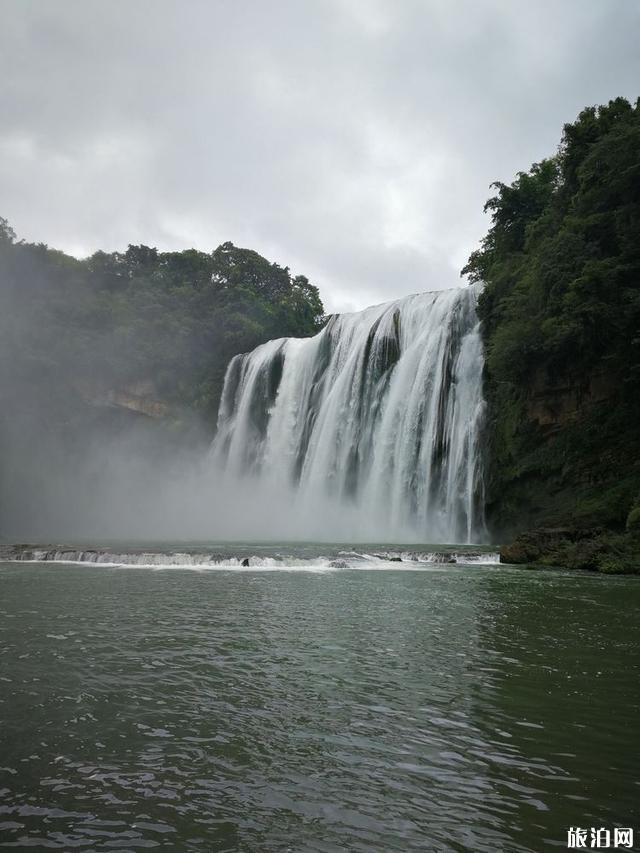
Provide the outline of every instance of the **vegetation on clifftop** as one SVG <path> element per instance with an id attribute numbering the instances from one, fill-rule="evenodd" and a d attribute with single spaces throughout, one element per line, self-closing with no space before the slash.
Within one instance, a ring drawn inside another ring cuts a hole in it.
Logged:
<path id="1" fill-rule="evenodd" d="M 640 106 L 619 98 L 604 106 L 585 109 L 574 123 L 566 125 L 557 154 L 519 174 L 511 185 L 495 184 L 496 193 L 484 207 L 491 212 L 492 227 L 463 270 L 474 281 L 486 282 L 479 304 L 486 350 L 486 392 L 489 404 L 489 437 L 488 518 L 496 536 L 511 536 L 527 527 L 564 528 L 568 533 L 555 536 L 551 551 L 544 534 L 538 537 L 538 558 L 607 571 L 640 565 L 638 526 L 640 487 L 640 129 Z M 535 557 L 530 547 L 527 560 Z"/>
<path id="2" fill-rule="evenodd" d="M 270 262 L 255 252 L 225 243 L 210 253 L 193 250 L 166 253 L 143 245 L 130 245 L 125 252 L 97 252 L 83 261 L 42 245 L 17 241 L 7 221 L 0 218 L 0 309 L 4 313 L 2 351 L 5 363 L 11 363 L 14 381 L 17 369 L 24 373 L 24 387 L 33 382 L 55 386 L 60 393 L 72 393 L 80 387 L 120 389 L 151 379 L 161 401 L 199 413 L 213 427 L 226 366 L 232 357 L 274 337 L 314 335 L 323 322 L 323 307 L 317 289 L 303 276 L 291 276 L 289 269 Z M 16 386 L 15 382 L 0 384 L 1 389 Z"/>

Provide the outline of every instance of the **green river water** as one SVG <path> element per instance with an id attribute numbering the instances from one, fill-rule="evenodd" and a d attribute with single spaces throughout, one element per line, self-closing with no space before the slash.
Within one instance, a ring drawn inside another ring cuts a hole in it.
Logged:
<path id="1" fill-rule="evenodd" d="M 297 567 L 291 570 L 169 569 L 52 563 L 0 563 L 0 847 L 67 850 L 304 851 L 540 851 L 566 848 L 568 827 L 634 827 L 639 842 L 640 583 L 638 579 L 480 565 L 376 567 L 364 561 L 359 568 Z"/>

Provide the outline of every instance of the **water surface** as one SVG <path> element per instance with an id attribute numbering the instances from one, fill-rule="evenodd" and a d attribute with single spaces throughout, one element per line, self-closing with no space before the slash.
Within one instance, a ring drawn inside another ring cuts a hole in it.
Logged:
<path id="1" fill-rule="evenodd" d="M 0 845 L 35 849 L 261 851 L 538 851 L 565 847 L 568 826 L 638 826 L 637 729 L 640 709 L 638 579 L 516 569 L 483 565 L 409 566 L 354 570 L 315 565 L 282 571 L 85 566 L 56 563 L 2 563 L 0 575 Z"/>

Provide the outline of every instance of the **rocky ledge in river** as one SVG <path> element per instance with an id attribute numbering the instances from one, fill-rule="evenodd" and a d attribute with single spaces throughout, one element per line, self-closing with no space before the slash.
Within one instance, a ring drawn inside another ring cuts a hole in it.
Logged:
<path id="1" fill-rule="evenodd" d="M 125 552 L 111 548 L 98 546 L 81 548 L 67 545 L 22 543 L 18 544 L 0 544 L 0 561 L 20 561 L 147 565 L 161 564 L 188 565 L 218 564 L 224 562 L 237 563 L 245 568 L 253 564 L 253 559 L 244 554 L 216 553 L 197 547 L 166 551 L 137 547 L 127 548 Z M 484 557 L 498 557 L 481 550 L 476 551 L 465 547 L 458 551 L 453 549 L 438 551 L 401 550 L 377 551 L 371 556 L 385 563 L 412 563 L 453 564 L 479 561 Z M 349 568 L 348 557 L 367 558 L 358 551 L 343 552 L 328 564 L 335 568 Z M 276 555 L 276 560 L 285 558 Z"/>

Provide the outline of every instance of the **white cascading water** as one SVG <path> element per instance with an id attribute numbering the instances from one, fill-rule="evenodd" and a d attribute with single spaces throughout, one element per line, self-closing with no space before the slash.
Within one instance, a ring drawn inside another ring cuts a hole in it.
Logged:
<path id="1" fill-rule="evenodd" d="M 476 310 L 477 286 L 414 295 L 355 313 L 333 316 L 323 330 L 311 339 L 276 339 L 232 360 L 227 370 L 212 457 L 217 468 L 230 483 L 248 479 L 270 499 L 284 501 L 282 510 L 294 517 L 296 538 L 373 541 L 452 543 L 484 541 L 481 431 L 485 406 L 482 394 L 483 353 Z"/>

